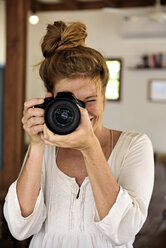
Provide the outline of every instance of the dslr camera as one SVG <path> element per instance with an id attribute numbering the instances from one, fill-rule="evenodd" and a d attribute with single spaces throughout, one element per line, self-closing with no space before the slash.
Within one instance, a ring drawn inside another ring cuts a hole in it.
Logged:
<path id="1" fill-rule="evenodd" d="M 44 109 L 44 119 L 47 126 L 53 133 L 61 135 L 65 135 L 70 133 L 72 132 L 79 126 L 81 118 L 81 114 L 78 105 L 84 108 L 85 108 L 85 104 L 83 101 L 79 100 L 70 92 L 59 92 L 55 98 L 53 97 L 48 97 L 44 99 L 44 103 L 42 104 L 37 105 L 33 106 L 36 108 L 40 108 Z"/>

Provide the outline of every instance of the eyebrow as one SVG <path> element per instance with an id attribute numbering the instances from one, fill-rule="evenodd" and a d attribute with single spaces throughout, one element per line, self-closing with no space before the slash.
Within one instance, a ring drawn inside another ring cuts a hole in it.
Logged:
<path id="1" fill-rule="evenodd" d="M 85 100 L 89 100 L 88 99 L 97 97 L 97 95 L 92 95 L 87 97 L 86 96 Z"/>

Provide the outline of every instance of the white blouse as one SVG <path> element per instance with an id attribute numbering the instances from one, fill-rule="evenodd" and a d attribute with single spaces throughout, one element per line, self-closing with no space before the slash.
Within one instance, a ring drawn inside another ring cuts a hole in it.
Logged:
<path id="1" fill-rule="evenodd" d="M 43 162 L 41 190 L 38 196 L 34 210 L 32 214 L 26 218 L 22 217 L 16 191 L 16 181 L 11 185 L 7 194 L 4 207 L 4 214 L 11 232 L 14 237 L 19 240 L 23 240 L 33 235 L 30 245 L 30 248 L 129 248 L 133 247 L 134 238 L 141 228 L 147 216 L 147 212 L 152 192 L 154 180 L 154 170 L 153 151 L 151 143 L 148 137 L 144 134 L 132 132 L 123 132 L 113 150 L 108 160 L 108 164 L 115 178 L 120 186 L 120 191 L 114 204 L 110 210 L 107 216 L 100 220 L 97 212 L 90 182 L 88 177 L 86 177 L 80 188 L 76 182 L 75 178 L 70 177 L 65 174 L 57 167 L 55 147 L 51 146 L 45 146 L 45 149 Z"/>

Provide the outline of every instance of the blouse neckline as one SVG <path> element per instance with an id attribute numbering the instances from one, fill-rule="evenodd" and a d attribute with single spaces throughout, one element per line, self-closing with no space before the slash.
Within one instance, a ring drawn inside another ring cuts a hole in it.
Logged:
<path id="1" fill-rule="evenodd" d="M 86 176 L 84 180 L 81 185 L 81 186 L 78 185 L 76 181 L 76 178 L 74 177 L 69 176 L 59 169 L 58 164 L 57 166 L 56 158 L 57 154 L 56 149 L 57 147 L 55 146 L 53 150 L 53 155 L 54 153 L 53 157 L 54 155 L 53 159 L 55 166 L 56 169 L 58 174 L 65 179 L 75 182 L 79 188 L 83 186 L 88 180 L 89 182 L 89 176 Z M 119 144 L 122 137 L 124 133 L 124 131 L 122 131 L 117 142 L 113 148 L 111 153 L 108 159 L 107 160 L 108 165 L 110 161 L 113 154 L 115 150 Z"/>

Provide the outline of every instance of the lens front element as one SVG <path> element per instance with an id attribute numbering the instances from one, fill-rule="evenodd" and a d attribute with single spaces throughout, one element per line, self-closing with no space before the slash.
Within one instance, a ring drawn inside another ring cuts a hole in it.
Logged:
<path id="1" fill-rule="evenodd" d="M 72 113 L 69 109 L 65 108 L 58 108 L 55 113 L 55 118 L 57 123 L 58 121 L 60 125 L 65 126 L 71 123 L 72 123 L 73 119 L 73 117 Z"/>

